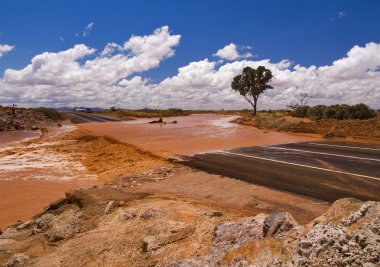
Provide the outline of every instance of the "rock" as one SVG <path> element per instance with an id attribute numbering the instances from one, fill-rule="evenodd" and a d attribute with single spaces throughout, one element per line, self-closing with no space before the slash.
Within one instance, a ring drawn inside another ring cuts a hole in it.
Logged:
<path id="1" fill-rule="evenodd" d="M 31 227 L 32 225 L 33 223 L 34 225 L 34 220 L 30 220 L 16 227 L 17 230 L 23 230 Z"/>
<path id="2" fill-rule="evenodd" d="M 150 208 L 142 213 L 140 216 L 141 219 L 146 220 L 150 219 L 151 218 L 157 218 L 165 214 L 166 213 L 162 208 L 156 207 L 152 207 L 154 208 Z"/>
<path id="3" fill-rule="evenodd" d="M 55 217 L 53 214 L 47 213 L 45 214 L 44 214 L 37 219 L 36 220 L 37 228 L 43 231 L 45 231 L 49 226 L 50 221 Z"/>
<path id="4" fill-rule="evenodd" d="M 226 251 L 240 246 L 243 244 L 259 239 L 263 237 L 263 226 L 266 215 L 260 213 L 258 216 L 246 218 L 236 222 L 222 222 L 216 225 L 213 238 L 212 245 L 212 251 Z"/>
<path id="5" fill-rule="evenodd" d="M 323 138 L 331 138 L 335 137 L 335 134 L 331 132 L 328 132 L 324 134 Z"/>
<path id="6" fill-rule="evenodd" d="M 5 263 L 4 267 L 19 267 L 28 266 L 29 258 L 27 255 L 20 253 L 18 253 L 14 255 Z"/>
<path id="7" fill-rule="evenodd" d="M 291 214 L 290 214 L 286 212 L 276 212 L 274 213 L 273 213 L 267 217 L 265 219 L 263 227 L 263 232 L 264 236 L 268 237 L 282 234 L 287 232 L 293 228 L 294 227 L 298 225 L 298 224 Z"/>
<path id="8" fill-rule="evenodd" d="M 130 210 L 127 210 L 125 211 L 123 216 L 125 220 L 128 220 L 133 218 L 136 217 L 136 213 L 135 212 Z"/>
<path id="9" fill-rule="evenodd" d="M 189 236 L 189 234 L 193 233 L 195 229 L 194 226 L 190 225 L 180 226 L 174 226 L 174 228 L 171 228 L 169 224 L 169 227 L 168 232 L 161 233 L 157 235 L 144 237 L 142 243 L 142 251 L 145 253 L 151 253 L 160 248 L 168 244 L 184 239 Z"/>
<path id="10" fill-rule="evenodd" d="M 109 212 L 114 206 L 115 201 L 109 201 L 104 211 L 104 214 L 110 213 Z"/>
<path id="11" fill-rule="evenodd" d="M 371 205 L 371 202 L 363 204 L 359 210 L 355 212 L 352 212 L 348 217 L 344 218 L 341 222 L 341 224 L 345 226 L 349 226 L 353 224 L 363 217 L 365 216 Z"/>
<path id="12" fill-rule="evenodd" d="M 50 228 L 49 229 L 45 234 L 45 235 L 50 242 L 55 242 L 60 241 L 60 240 L 69 238 L 76 234 L 80 229 L 79 223 L 79 219 L 76 213 L 76 211 L 72 210 L 67 210 L 54 218 L 49 224 Z"/>
<path id="13" fill-rule="evenodd" d="M 37 228 L 33 228 L 31 234 L 31 235 L 35 235 L 41 233 L 42 231 L 42 230 Z"/>
<path id="14" fill-rule="evenodd" d="M 211 217 L 219 217 L 223 216 L 223 213 L 219 211 L 208 211 L 210 212 L 206 212 L 205 215 Z"/>
<path id="15" fill-rule="evenodd" d="M 35 126 L 31 126 L 31 130 L 36 131 L 34 130 L 39 130 L 39 127 Z"/>

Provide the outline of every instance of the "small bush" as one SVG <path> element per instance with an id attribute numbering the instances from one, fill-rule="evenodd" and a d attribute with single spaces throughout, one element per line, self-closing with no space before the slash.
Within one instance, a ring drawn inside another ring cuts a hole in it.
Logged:
<path id="1" fill-rule="evenodd" d="M 56 110 L 48 108 L 41 107 L 34 110 L 37 112 L 43 113 L 46 117 L 55 121 L 61 120 L 62 119 L 61 116 Z"/>
<path id="2" fill-rule="evenodd" d="M 353 119 L 368 119 L 376 117 L 376 112 L 372 109 L 371 109 L 365 104 L 361 103 L 356 105 L 345 105 L 347 104 L 327 106 L 323 105 L 319 105 L 312 107 L 307 106 L 299 107 L 293 111 L 291 115 L 294 117 L 307 118 L 312 120 L 329 119 L 336 119 L 340 120 Z"/>

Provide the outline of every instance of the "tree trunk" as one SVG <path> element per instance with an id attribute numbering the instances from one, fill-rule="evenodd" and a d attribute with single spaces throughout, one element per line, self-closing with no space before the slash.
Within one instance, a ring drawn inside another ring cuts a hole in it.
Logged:
<path id="1" fill-rule="evenodd" d="M 253 108 L 253 116 L 255 116 L 257 112 L 257 99 L 254 99 Z"/>

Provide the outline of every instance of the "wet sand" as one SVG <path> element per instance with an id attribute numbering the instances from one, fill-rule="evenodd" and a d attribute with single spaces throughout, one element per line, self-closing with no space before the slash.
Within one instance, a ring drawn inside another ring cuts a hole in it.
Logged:
<path id="1" fill-rule="evenodd" d="M 113 137 L 122 141 L 136 145 L 165 157 L 170 157 L 178 155 L 191 154 L 206 152 L 239 147 L 268 145 L 316 140 L 321 138 L 316 135 L 309 135 L 305 134 L 301 135 L 281 133 L 261 130 L 254 127 L 241 125 L 228 122 L 236 118 L 236 116 L 231 116 L 208 114 L 196 115 L 171 118 L 163 118 L 168 124 L 148 124 L 153 119 L 139 119 L 134 121 L 120 122 L 82 124 L 78 127 L 88 130 L 92 133 L 98 135 L 105 135 Z M 175 120 L 179 123 L 174 124 L 170 123 Z"/>

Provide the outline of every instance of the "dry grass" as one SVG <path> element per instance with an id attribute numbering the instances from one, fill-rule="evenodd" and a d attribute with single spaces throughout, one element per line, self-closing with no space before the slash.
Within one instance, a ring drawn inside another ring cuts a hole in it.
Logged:
<path id="1" fill-rule="evenodd" d="M 379 115 L 375 118 L 367 120 L 347 120 L 325 119 L 314 121 L 308 119 L 291 117 L 285 112 L 259 112 L 255 117 L 248 115 L 243 116 L 233 121 L 240 124 L 253 126 L 262 129 L 282 131 L 304 133 L 314 133 L 324 135 L 330 132 L 333 136 L 342 137 L 359 137 L 380 138 L 380 117 Z"/>
<path id="2" fill-rule="evenodd" d="M 233 121 L 233 122 L 245 125 L 249 125 L 254 126 L 260 129 L 265 129 L 283 131 L 287 131 L 291 127 L 298 123 L 298 121 L 290 120 L 286 113 L 281 111 L 276 112 L 261 112 L 257 113 L 257 115 L 253 117 L 252 115 L 248 114 L 244 116 Z"/>
<path id="3" fill-rule="evenodd" d="M 244 259 L 252 264 L 265 261 L 266 259 L 278 257 L 278 258 L 282 258 L 286 261 L 288 253 L 285 247 L 282 246 L 280 241 L 274 238 L 264 238 L 247 243 L 243 245 L 237 249 L 229 251 L 224 257 L 223 264 L 229 266 L 235 261 L 240 259 Z"/>

